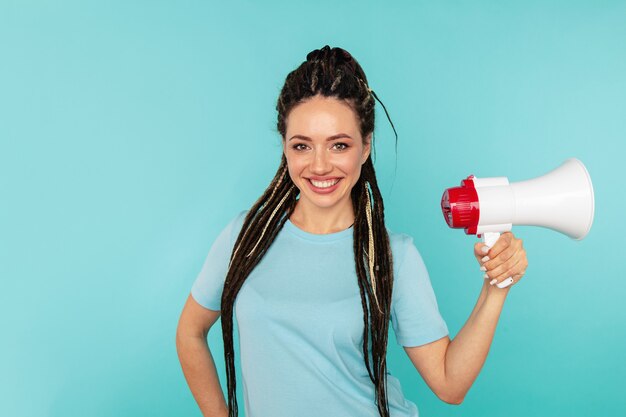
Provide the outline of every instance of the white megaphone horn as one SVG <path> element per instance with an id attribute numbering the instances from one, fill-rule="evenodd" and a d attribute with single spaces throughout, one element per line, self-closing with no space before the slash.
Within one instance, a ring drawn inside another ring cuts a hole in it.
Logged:
<path id="1" fill-rule="evenodd" d="M 577 159 L 569 158 L 560 166 L 544 175 L 530 180 L 510 183 L 507 177 L 478 178 L 473 175 L 462 181 L 461 186 L 446 189 L 441 200 L 441 207 L 447 224 L 452 228 L 464 228 L 467 234 L 474 234 L 482 238 L 487 246 L 492 247 L 502 232 L 510 231 L 513 225 L 526 225 L 546 227 L 566 235 L 573 239 L 581 240 L 589 233 L 594 217 L 594 196 L 592 182 L 588 172 L 583 163 Z M 510 278 L 498 284 L 501 289 L 513 283 Z"/>

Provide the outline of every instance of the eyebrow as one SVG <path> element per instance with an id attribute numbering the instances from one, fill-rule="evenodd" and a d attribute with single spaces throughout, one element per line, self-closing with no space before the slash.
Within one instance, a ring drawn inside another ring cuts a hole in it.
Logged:
<path id="1" fill-rule="evenodd" d="M 330 141 L 341 138 L 348 138 L 352 139 L 352 137 L 344 133 L 341 133 L 331 136 L 325 140 Z M 293 139 L 301 139 L 307 141 L 311 141 L 313 140 L 309 137 L 302 135 L 293 135 L 289 140 L 289 141 Z"/>

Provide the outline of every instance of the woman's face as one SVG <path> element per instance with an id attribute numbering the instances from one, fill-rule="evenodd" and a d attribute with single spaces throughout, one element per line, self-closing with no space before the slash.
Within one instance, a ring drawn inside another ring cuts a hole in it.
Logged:
<path id="1" fill-rule="evenodd" d="M 361 167 L 370 154 L 371 134 L 367 138 L 365 146 L 361 136 L 356 114 L 348 104 L 335 98 L 317 95 L 295 106 L 288 115 L 286 122 L 287 131 L 283 142 L 284 153 L 287 160 L 290 177 L 300 191 L 300 203 L 323 209 L 351 207 L 350 192 L 360 177 Z"/>

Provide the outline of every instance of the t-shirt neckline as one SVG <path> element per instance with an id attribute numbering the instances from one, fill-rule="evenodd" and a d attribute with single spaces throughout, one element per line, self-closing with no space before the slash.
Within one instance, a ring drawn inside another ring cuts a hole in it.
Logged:
<path id="1" fill-rule="evenodd" d="M 296 235 L 302 238 L 313 241 L 322 242 L 327 242 L 342 239 L 349 237 L 353 235 L 353 230 L 354 226 L 352 225 L 348 228 L 340 231 L 326 234 L 316 234 L 305 231 L 297 226 L 288 218 L 284 226 L 287 230 Z"/>

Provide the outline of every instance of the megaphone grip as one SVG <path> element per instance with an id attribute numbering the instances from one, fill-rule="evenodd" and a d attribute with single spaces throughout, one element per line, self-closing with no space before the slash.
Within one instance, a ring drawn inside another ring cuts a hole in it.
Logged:
<path id="1" fill-rule="evenodd" d="M 512 277 L 508 277 L 507 279 L 495 285 L 500 288 L 505 288 L 512 284 L 513 283 L 513 279 Z"/>
<path id="2" fill-rule="evenodd" d="M 494 245 L 500 236 L 500 232 L 486 232 L 482 234 L 483 241 L 490 249 Z M 513 277 L 508 277 L 508 278 L 495 285 L 499 288 L 505 288 L 509 286 L 513 283 Z"/>

